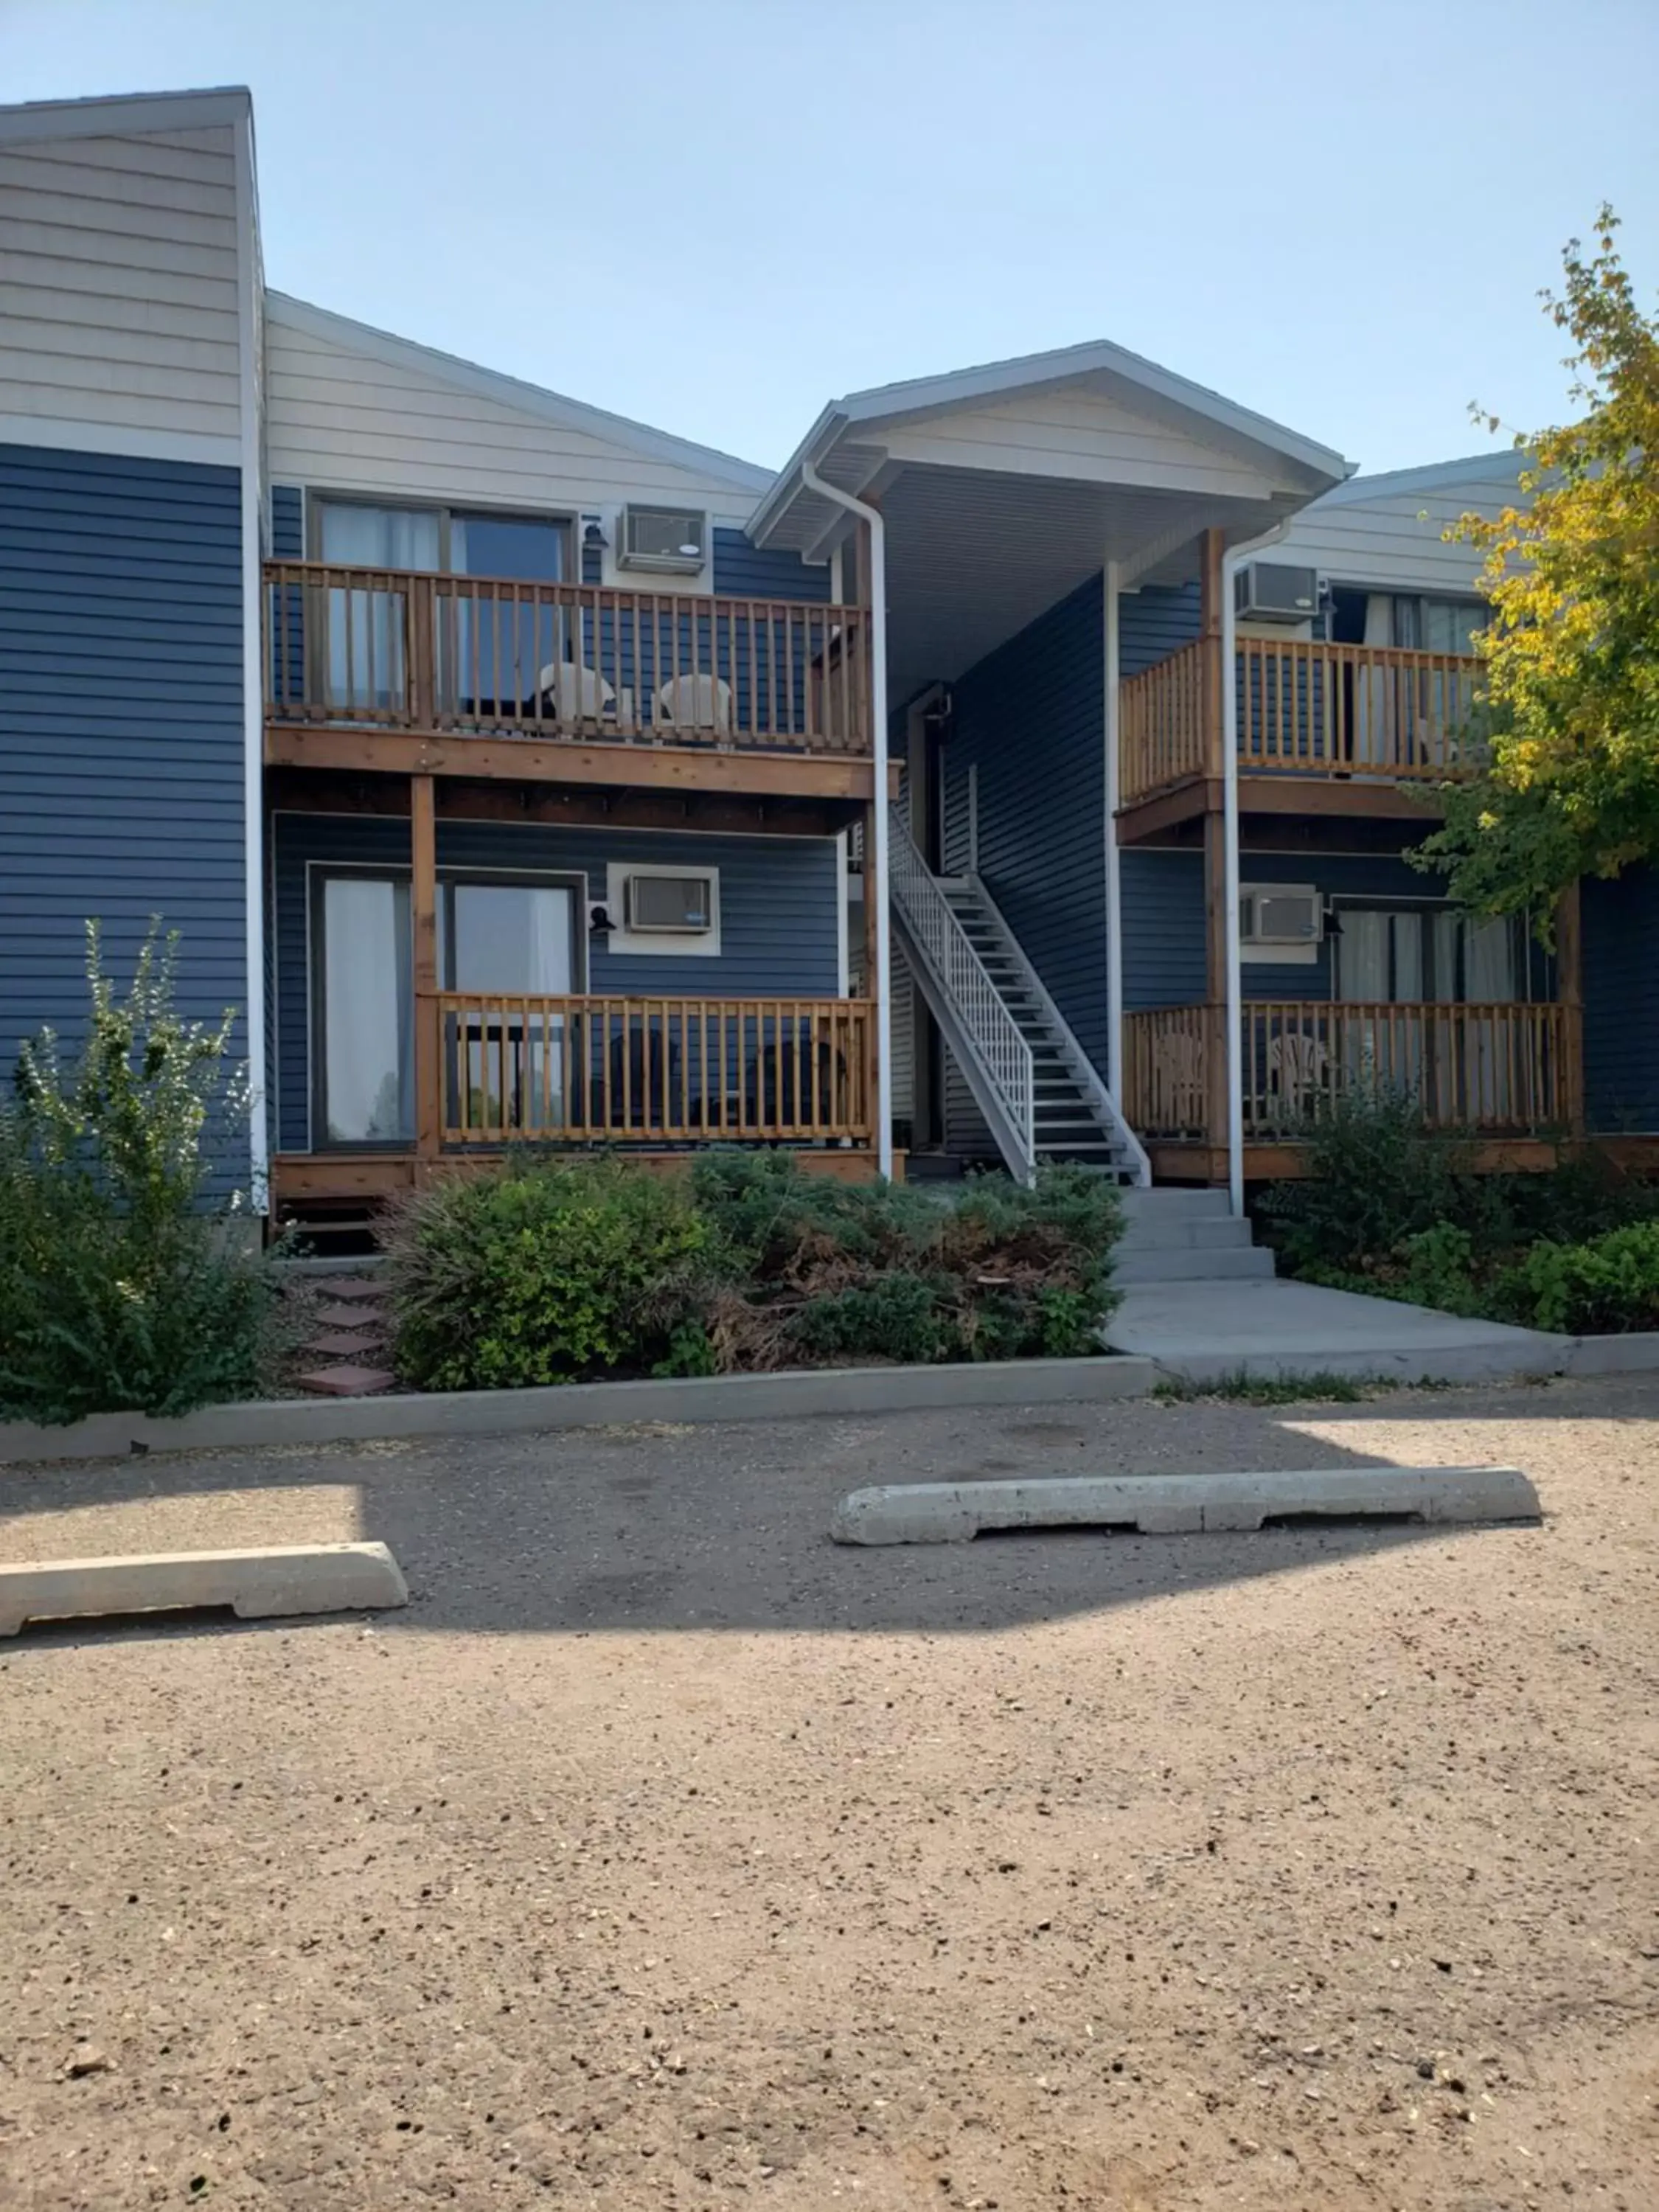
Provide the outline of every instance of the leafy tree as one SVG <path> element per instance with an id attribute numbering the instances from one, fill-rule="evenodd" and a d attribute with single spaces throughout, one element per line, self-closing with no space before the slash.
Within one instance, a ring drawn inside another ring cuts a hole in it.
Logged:
<path id="1" fill-rule="evenodd" d="M 1547 313 L 1573 340 L 1571 397 L 1586 409 L 1580 421 L 1516 441 L 1530 459 L 1520 486 L 1530 501 L 1491 519 L 1466 515 L 1457 533 L 1486 548 L 1482 587 L 1494 611 L 1483 638 L 1485 769 L 1474 781 L 1444 789 L 1445 823 L 1413 856 L 1423 867 L 1447 870 L 1453 896 L 1467 907 L 1494 915 L 1530 908 L 1547 916 L 1557 896 L 1585 872 L 1613 876 L 1632 863 L 1659 857 L 1659 323 L 1642 312 L 1614 246 L 1618 219 L 1605 204 L 1599 212 L 1593 255 L 1573 240 L 1564 252 L 1565 290 L 1542 294 Z"/>

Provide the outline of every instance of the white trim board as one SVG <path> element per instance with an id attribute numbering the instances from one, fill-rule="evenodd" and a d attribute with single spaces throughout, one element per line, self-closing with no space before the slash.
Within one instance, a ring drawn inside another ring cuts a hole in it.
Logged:
<path id="1" fill-rule="evenodd" d="M 0 412 L 0 442 L 49 449 L 234 468 L 242 465 L 243 442 L 240 434 L 191 433 L 87 422 L 74 419 Z"/>
<path id="2" fill-rule="evenodd" d="M 0 143 L 18 143 L 93 136 L 130 135 L 234 125 L 252 117 L 252 94 L 245 86 L 25 103 L 0 108 Z"/>

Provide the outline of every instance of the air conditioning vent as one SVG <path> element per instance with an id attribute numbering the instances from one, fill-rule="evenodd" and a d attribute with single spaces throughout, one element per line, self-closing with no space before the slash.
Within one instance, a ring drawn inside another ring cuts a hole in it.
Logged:
<path id="1" fill-rule="evenodd" d="M 1244 947 L 1316 947 L 1322 937 L 1322 901 L 1316 886 L 1256 885 L 1242 889 L 1240 904 L 1240 941 Z"/>
<path id="2" fill-rule="evenodd" d="M 1296 623 L 1310 619 L 1319 611 L 1318 572 L 1312 568 L 1261 562 L 1246 563 L 1236 575 L 1236 614 L 1239 618 L 1263 622 Z"/>
<path id="3" fill-rule="evenodd" d="M 626 878 L 625 911 L 627 926 L 633 932 L 705 935 L 714 928 L 712 878 L 708 874 L 680 875 L 633 873 Z"/>
<path id="4" fill-rule="evenodd" d="M 702 512 L 631 505 L 623 508 L 617 561 L 618 568 L 665 574 L 696 574 L 705 566 L 708 519 Z"/>

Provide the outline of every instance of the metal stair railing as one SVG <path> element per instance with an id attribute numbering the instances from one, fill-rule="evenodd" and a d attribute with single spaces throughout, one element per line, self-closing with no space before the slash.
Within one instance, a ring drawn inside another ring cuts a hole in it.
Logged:
<path id="1" fill-rule="evenodd" d="M 1032 1051 L 944 892 L 904 826 L 895 819 L 890 829 L 890 886 L 897 918 L 917 957 L 924 993 L 942 1001 L 933 1007 L 1012 1172 L 1028 1183 L 1036 1172 L 1035 1085 Z"/>

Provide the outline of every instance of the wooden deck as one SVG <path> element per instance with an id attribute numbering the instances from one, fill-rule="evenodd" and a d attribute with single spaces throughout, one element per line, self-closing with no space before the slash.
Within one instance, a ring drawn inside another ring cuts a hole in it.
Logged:
<path id="1" fill-rule="evenodd" d="M 266 762 L 278 767 L 859 799 L 872 795 L 871 617 L 865 607 L 355 568 L 325 562 L 264 563 Z"/>

